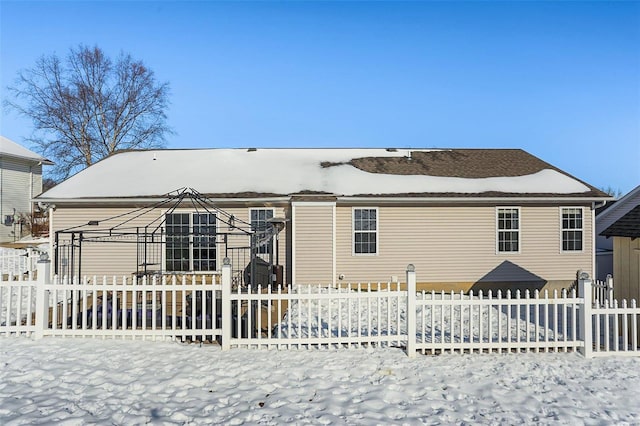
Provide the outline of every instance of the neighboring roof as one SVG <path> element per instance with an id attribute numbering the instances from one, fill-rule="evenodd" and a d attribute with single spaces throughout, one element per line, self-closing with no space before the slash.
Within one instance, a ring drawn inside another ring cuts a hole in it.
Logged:
<path id="1" fill-rule="evenodd" d="M 640 237 L 640 204 L 639 204 L 615 222 L 604 231 L 599 234 L 608 237 L 616 236 L 619 237 L 629 237 L 633 239 Z"/>
<path id="2" fill-rule="evenodd" d="M 223 149 L 127 151 L 115 154 L 91 166 L 39 196 L 43 200 L 66 200 L 106 198 L 160 197 L 182 187 L 189 187 L 209 196 L 254 198 L 311 194 L 343 196 L 432 197 L 509 197 L 523 196 L 542 198 L 611 199 L 606 194 L 520 149 L 261 149 Z"/>
<path id="3" fill-rule="evenodd" d="M 7 138 L 3 136 L 0 136 L 0 155 L 29 160 L 31 160 L 34 162 L 41 162 L 52 166 L 53 162 L 30 150 Z"/>
<path id="4" fill-rule="evenodd" d="M 633 208 L 640 204 L 640 185 L 633 189 L 623 197 L 615 201 L 613 205 L 606 209 L 602 210 L 596 214 L 596 233 L 602 236 L 602 232 L 610 226 Z"/>

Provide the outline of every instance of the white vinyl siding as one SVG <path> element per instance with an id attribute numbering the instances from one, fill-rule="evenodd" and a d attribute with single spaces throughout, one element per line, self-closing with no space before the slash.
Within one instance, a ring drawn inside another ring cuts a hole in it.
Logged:
<path id="1" fill-rule="evenodd" d="M 498 253 L 516 253 L 520 252 L 520 209 L 517 207 L 498 207 L 496 210 L 496 221 L 497 225 L 496 244 Z"/>
<path id="2" fill-rule="evenodd" d="M 561 210 L 561 246 L 563 252 L 579 252 L 583 250 L 584 230 L 584 224 L 583 209 L 580 207 L 563 207 Z"/>
<path id="3" fill-rule="evenodd" d="M 353 255 L 378 255 L 378 208 L 353 208 Z"/>

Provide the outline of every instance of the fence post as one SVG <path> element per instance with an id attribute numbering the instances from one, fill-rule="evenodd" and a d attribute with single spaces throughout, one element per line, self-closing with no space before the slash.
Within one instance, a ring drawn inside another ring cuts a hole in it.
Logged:
<path id="1" fill-rule="evenodd" d="M 406 318 L 407 324 L 407 344 L 406 349 L 408 357 L 412 358 L 416 356 L 416 277 L 415 266 L 412 264 L 408 264 L 406 271 L 407 293 L 407 314 Z"/>
<path id="2" fill-rule="evenodd" d="M 231 260 L 227 257 L 223 258 L 222 275 L 222 286 L 221 295 L 222 299 L 221 304 L 221 325 L 222 329 L 221 344 L 221 350 L 230 350 L 230 343 L 232 324 L 231 293 Z"/>
<path id="3" fill-rule="evenodd" d="M 614 299 L 614 283 L 613 278 L 611 274 L 607 274 L 606 278 L 607 290 L 607 300 L 608 300 L 610 304 L 612 304 Z"/>
<path id="4" fill-rule="evenodd" d="M 41 339 L 44 335 L 44 330 L 48 327 L 49 305 L 49 292 L 44 286 L 49 283 L 50 279 L 51 263 L 47 254 L 43 253 L 37 263 L 37 276 L 36 299 L 36 325 L 35 339 Z"/>
<path id="5" fill-rule="evenodd" d="M 580 328 L 582 341 L 584 345 L 582 353 L 585 358 L 591 358 L 593 351 L 592 311 L 593 307 L 592 282 L 587 272 L 581 272 L 579 275 L 579 294 L 582 295 L 584 301 L 579 320 L 582 323 Z M 600 337 L 596 336 L 596 340 Z"/>

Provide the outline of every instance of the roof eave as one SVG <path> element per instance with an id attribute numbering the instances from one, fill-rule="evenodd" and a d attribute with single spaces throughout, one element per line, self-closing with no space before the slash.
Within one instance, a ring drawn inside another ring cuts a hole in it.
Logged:
<path id="1" fill-rule="evenodd" d="M 623 209 L 627 201 L 633 198 L 636 194 L 640 193 L 640 185 L 639 185 L 633 189 L 628 193 L 622 197 L 617 200 L 614 206 L 601 212 L 597 217 L 598 220 L 602 220 L 607 217 L 614 212 L 618 211 L 619 209 Z M 611 200 L 616 200 L 612 196 Z"/>
<path id="2" fill-rule="evenodd" d="M 31 157 L 16 155 L 8 153 L 0 153 L 0 156 L 2 156 L 20 160 L 25 160 L 34 163 L 41 163 L 44 165 L 55 165 L 52 161 L 45 158 L 39 158 Z"/>
<path id="3" fill-rule="evenodd" d="M 366 203 L 391 204 L 419 203 L 423 204 L 446 203 L 550 203 L 556 204 L 563 203 L 594 203 L 612 200 L 612 197 L 535 197 L 519 196 L 465 197 L 420 197 L 398 196 L 345 196 L 325 194 L 320 197 L 335 197 L 336 201 L 358 204 Z M 167 199 L 163 196 L 119 198 L 103 198 L 99 197 L 81 198 L 48 198 L 39 196 L 32 199 L 32 202 L 67 204 L 89 204 L 118 205 L 136 203 L 154 203 Z M 224 203 L 235 202 L 239 203 L 272 202 L 289 202 L 295 198 L 300 198 L 296 194 L 284 196 L 242 197 L 235 198 L 229 197 L 207 198 L 213 202 Z M 308 195 L 304 198 L 315 198 Z"/>

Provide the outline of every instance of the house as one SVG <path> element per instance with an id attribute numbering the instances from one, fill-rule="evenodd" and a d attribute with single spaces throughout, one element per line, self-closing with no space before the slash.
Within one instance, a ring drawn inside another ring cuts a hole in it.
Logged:
<path id="1" fill-rule="evenodd" d="M 35 198 L 49 205 L 51 233 L 60 273 L 70 264 L 82 265 L 82 274 L 129 275 L 152 264 L 163 273 L 218 269 L 224 257 L 231 257 L 234 247 L 219 248 L 239 222 L 251 225 L 252 230 L 273 219 L 285 225 L 270 249 L 263 249 L 263 254 L 277 252 L 285 283 L 315 283 L 333 285 L 342 282 L 376 282 L 403 281 L 407 264 L 414 264 L 421 277 L 418 288 L 452 290 L 566 288 L 574 281 L 578 270 L 594 272 L 594 209 L 610 198 L 607 194 L 520 149 L 259 149 L 196 149 L 132 151 L 118 153 L 95 164 Z M 201 198 L 216 206 L 219 212 L 203 214 Z M 199 198 L 186 200 L 182 188 L 193 188 Z M 179 200 L 179 206 L 168 208 L 167 200 Z M 161 248 L 146 243 L 150 241 L 162 242 Z M 156 252 L 155 261 L 149 262 L 149 253 Z"/>
<path id="2" fill-rule="evenodd" d="M 42 166 L 54 164 L 45 158 L 27 149 L 5 137 L 0 135 L 0 242 L 10 242 L 20 239 L 27 230 L 25 226 L 25 216 L 32 213 L 32 198 L 42 192 Z"/>
<path id="3" fill-rule="evenodd" d="M 618 300 L 640 300 L 640 202 L 599 234 L 613 240 L 613 273 L 615 285 L 615 295 Z"/>
<path id="4" fill-rule="evenodd" d="M 606 236 L 602 234 L 606 229 L 633 209 L 640 203 L 640 184 L 617 201 L 605 204 L 596 215 L 596 278 L 603 281 L 609 274 L 613 275 L 614 271 L 614 256 L 613 252 L 614 248 L 614 239 Z"/>

